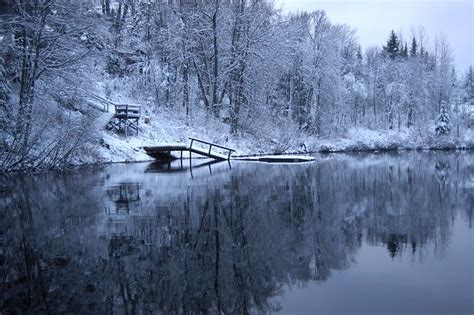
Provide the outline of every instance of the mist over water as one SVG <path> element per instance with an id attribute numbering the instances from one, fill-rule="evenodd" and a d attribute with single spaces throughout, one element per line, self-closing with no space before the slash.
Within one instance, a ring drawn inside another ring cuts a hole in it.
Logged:
<path id="1" fill-rule="evenodd" d="M 110 165 L 98 168 L 85 168 L 71 173 L 16 176 L 1 179 L 0 206 L 0 312 L 149 313 L 264 313 L 301 314 L 380 313 L 471 314 L 474 310 L 474 234 L 473 229 L 474 179 L 474 161 L 472 153 L 412 153 L 394 154 L 320 155 L 315 162 L 295 165 L 240 162 L 210 164 L 192 161 L 194 168 L 189 169 L 189 162 L 168 164 L 147 163 Z"/>

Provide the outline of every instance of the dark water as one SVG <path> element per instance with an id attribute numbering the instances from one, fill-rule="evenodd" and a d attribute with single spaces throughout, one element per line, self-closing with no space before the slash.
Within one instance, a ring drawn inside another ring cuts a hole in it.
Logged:
<path id="1" fill-rule="evenodd" d="M 0 260 L 0 313 L 140 313 L 190 314 L 194 313 L 367 314 L 474 314 L 474 241 L 473 218 L 474 190 L 474 155 L 465 153 L 404 153 L 396 154 L 319 156 L 315 163 L 295 165 L 274 165 L 244 162 L 222 163 L 197 167 L 190 172 L 187 165 L 132 164 L 83 169 L 66 175 L 52 174 L 1 179 Z"/>

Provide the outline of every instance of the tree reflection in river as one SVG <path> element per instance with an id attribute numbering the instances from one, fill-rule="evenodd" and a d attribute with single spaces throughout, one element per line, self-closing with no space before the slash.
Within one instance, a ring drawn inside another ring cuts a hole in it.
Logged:
<path id="1" fill-rule="evenodd" d="M 364 242 L 372 246 L 385 246 L 393 260 L 406 254 L 421 259 L 431 247 L 440 256 L 449 245 L 453 219 L 460 215 L 472 226 L 472 156 L 460 154 L 425 154 L 413 153 L 399 156 L 384 155 L 368 156 L 336 156 L 321 158 L 315 163 L 299 165 L 276 165 L 237 163 L 218 175 L 189 179 L 181 173 L 144 173 L 146 165 L 114 165 L 99 170 L 76 172 L 66 175 L 25 176 L 3 180 L 0 201 L 4 214 L 0 227 L 1 312 L 65 312 L 88 313 L 108 312 L 219 313 L 247 314 L 254 310 L 267 311 L 281 309 L 272 297 L 283 294 L 286 286 L 328 281 L 333 271 L 348 269 L 357 258 L 357 252 Z"/>

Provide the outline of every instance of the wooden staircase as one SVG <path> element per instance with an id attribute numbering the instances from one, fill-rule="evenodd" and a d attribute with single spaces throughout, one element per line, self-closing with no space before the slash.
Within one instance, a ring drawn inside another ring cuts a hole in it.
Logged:
<path id="1" fill-rule="evenodd" d="M 110 122 L 113 118 L 115 114 L 110 112 L 104 112 L 94 121 L 94 125 L 96 129 L 96 130 L 100 130 L 105 129 L 110 130 L 109 126 Z"/>
<path id="2" fill-rule="evenodd" d="M 138 135 L 139 127 L 139 120 L 141 116 L 141 105 L 117 104 L 112 102 L 95 94 L 82 90 L 80 91 L 90 98 L 87 102 L 88 106 L 100 111 L 103 113 L 95 122 L 96 128 L 111 130 L 115 129 L 120 132 L 123 132 L 127 136 L 130 130 L 135 131 Z"/>

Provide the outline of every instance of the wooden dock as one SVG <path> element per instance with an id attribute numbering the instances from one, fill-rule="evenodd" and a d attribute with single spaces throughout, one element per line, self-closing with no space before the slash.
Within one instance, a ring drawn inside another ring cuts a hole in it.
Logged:
<path id="1" fill-rule="evenodd" d="M 169 144 L 154 146 L 150 146 L 144 147 L 144 149 L 148 155 L 158 160 L 162 160 L 166 161 L 178 159 L 172 155 L 171 152 L 180 152 L 180 158 L 183 159 L 183 152 L 189 152 L 191 157 L 193 153 L 206 157 L 211 158 L 218 160 L 230 160 L 232 154 L 235 150 L 213 143 L 194 138 L 189 138 L 191 141 L 189 146 L 182 144 Z M 193 146 L 194 143 L 199 143 L 204 144 L 208 148 L 204 148 Z M 226 154 L 223 154 L 220 152 L 213 151 L 213 148 L 221 149 L 219 150 L 226 152 Z"/>

